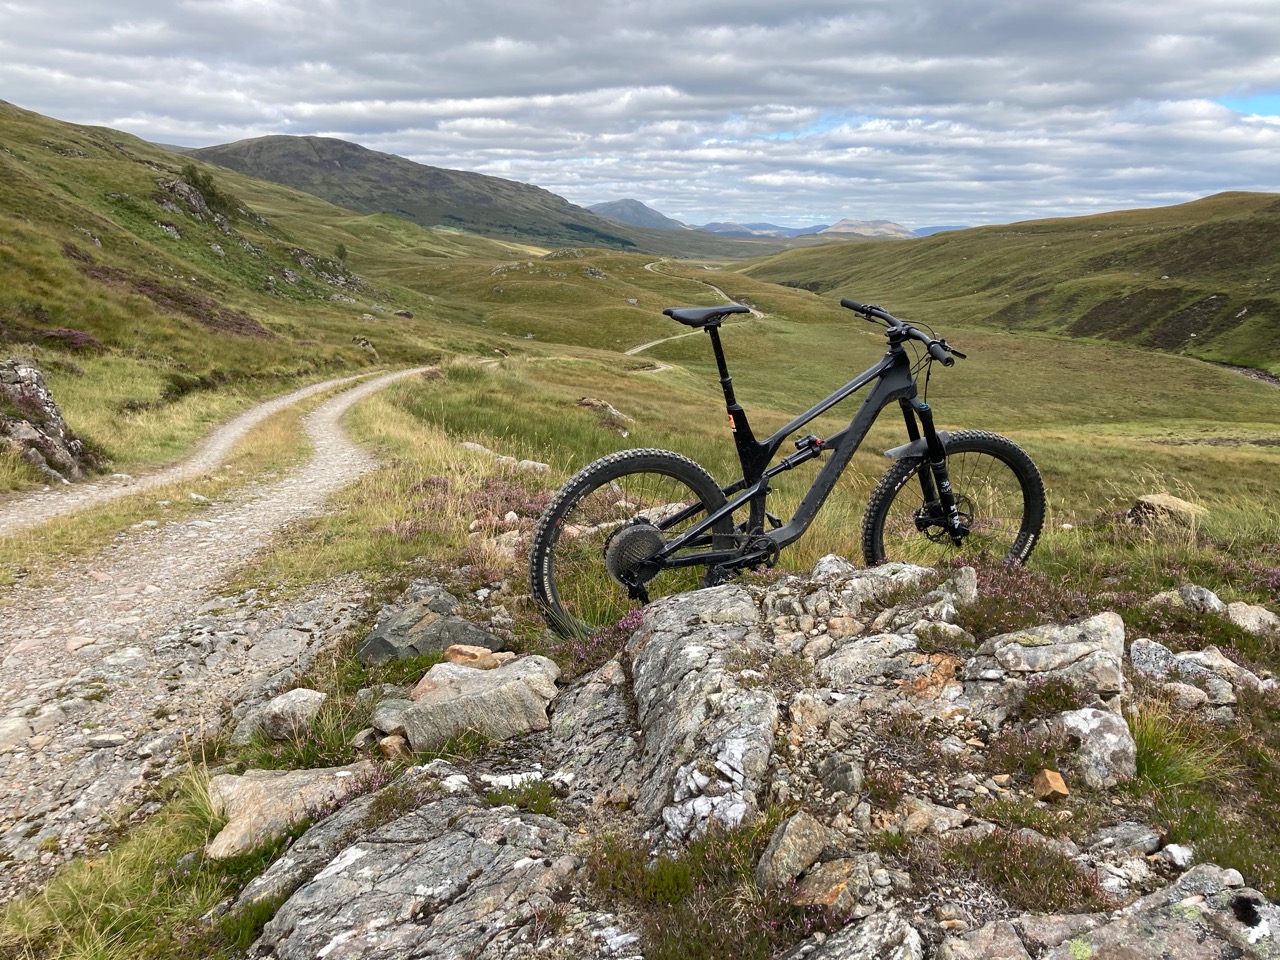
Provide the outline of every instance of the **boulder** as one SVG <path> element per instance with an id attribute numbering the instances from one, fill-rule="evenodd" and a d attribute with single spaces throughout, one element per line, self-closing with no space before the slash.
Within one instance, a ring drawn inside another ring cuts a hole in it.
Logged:
<path id="1" fill-rule="evenodd" d="M 1136 775 L 1136 746 L 1128 725 L 1122 716 L 1104 710 L 1087 708 L 1059 714 L 1048 723 L 1051 731 L 1080 742 L 1079 759 L 1081 775 L 1089 786 L 1100 790 L 1109 789 Z"/>
<path id="2" fill-rule="evenodd" d="M 456 644 L 495 650 L 501 650 L 500 641 L 478 626 L 458 615 L 460 602 L 439 585 L 429 581 L 415 581 L 396 602 L 382 611 L 374 628 L 356 650 L 357 657 L 365 664 L 376 664 L 434 653 L 439 653 Z"/>
<path id="3" fill-rule="evenodd" d="M 224 774 L 213 777 L 209 784 L 209 795 L 215 811 L 227 817 L 228 822 L 208 846 L 205 853 L 212 859 L 223 859 L 244 853 L 285 832 L 291 824 L 327 806 L 335 806 L 374 772 L 374 768 L 367 760 L 343 767 L 291 771 L 275 770 L 250 770 L 238 776 Z"/>
<path id="4" fill-rule="evenodd" d="M 400 721 L 414 751 L 425 751 L 441 745 L 452 736 L 466 732 L 474 732 L 484 737 L 501 740 L 549 727 L 547 707 L 556 694 L 555 680 L 560 674 L 559 666 L 543 656 L 527 656 L 491 670 L 481 670 L 449 663 L 436 664 L 423 678 L 411 694 L 412 705 L 400 713 Z"/>

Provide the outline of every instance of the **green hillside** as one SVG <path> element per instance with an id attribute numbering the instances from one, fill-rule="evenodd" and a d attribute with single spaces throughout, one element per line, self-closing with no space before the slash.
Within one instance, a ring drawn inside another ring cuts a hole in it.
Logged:
<path id="1" fill-rule="evenodd" d="M 427 228 L 454 228 L 481 235 L 547 246 L 590 246 L 676 256 L 744 258 L 764 255 L 794 246 L 797 242 L 767 238 L 750 240 L 726 238 L 703 232 L 648 229 L 606 218 L 535 186 L 471 172 L 436 168 L 330 137 L 270 136 L 187 151 L 188 155 L 264 180 L 313 194 L 339 206 L 369 214 L 396 214 Z"/>
<path id="2" fill-rule="evenodd" d="M 689 332 L 660 314 L 672 304 L 750 303 L 766 316 L 727 326 L 726 342 L 739 394 L 762 426 L 783 422 L 879 356 L 884 341 L 835 302 L 844 292 L 934 324 L 974 358 L 933 379 L 943 425 L 1013 432 L 1044 464 L 1056 503 L 1071 517 L 1097 509 L 1109 496 L 1100 449 L 1170 477 L 1193 477 L 1207 493 L 1272 482 L 1270 444 L 1276 417 L 1275 390 L 1182 357 L 1135 353 L 1130 344 L 1178 345 L 1169 320 L 1190 303 L 1215 305 L 1188 352 L 1274 369 L 1273 244 L 1276 198 L 1233 195 L 1175 208 L 972 230 L 909 241 L 844 243 L 799 250 L 736 266 L 579 245 L 553 248 L 420 225 L 396 213 L 357 213 L 301 192 L 175 153 L 118 132 L 61 123 L 5 104 L 0 109 L 0 337 L 5 353 L 35 356 L 76 429 L 124 471 L 173 460 L 218 421 L 260 398 L 306 381 L 388 365 L 481 363 L 492 375 L 419 408 L 451 433 L 570 469 L 611 448 L 640 444 L 682 448 L 727 471 L 717 387 L 704 336 L 690 336 L 631 350 Z M 636 417 L 627 437 L 597 429 L 578 399 L 599 396 Z M 1131 325 L 1080 327 L 1127 303 L 1150 303 L 1156 290 L 1181 298 L 1165 317 L 1130 307 Z M 858 466 L 858 485 L 872 481 L 882 466 L 874 456 Z M 1052 336 L 1089 334 L 1069 351 Z"/>
<path id="3" fill-rule="evenodd" d="M 742 270 L 753 278 L 799 287 L 836 299 L 842 296 L 884 304 L 929 321 L 978 323 L 998 329 L 1099 339 L 1181 353 L 1210 360 L 1280 372 L 1280 194 L 1225 193 L 1183 205 L 1066 219 L 1035 221 L 944 233 L 887 247 L 872 244 L 791 251 L 751 263 Z"/>

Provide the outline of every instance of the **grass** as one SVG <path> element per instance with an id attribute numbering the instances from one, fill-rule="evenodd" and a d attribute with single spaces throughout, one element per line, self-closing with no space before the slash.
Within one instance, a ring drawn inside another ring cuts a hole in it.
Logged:
<path id="1" fill-rule="evenodd" d="M 1158 699 L 1146 699 L 1128 714 L 1127 720 L 1137 748 L 1137 770 L 1133 789 L 1144 792 L 1153 791 L 1164 794 L 1227 784 L 1238 771 L 1231 762 L 1232 742 L 1223 739 L 1222 732 L 1183 714 L 1177 714 L 1168 703 Z"/>
<path id="2" fill-rule="evenodd" d="M 195 767 L 176 783 L 174 795 L 154 818 L 133 830 L 106 855 L 77 861 L 62 869 L 46 889 L 0 907 L 0 949 L 6 956 L 58 958 L 62 960 L 114 960 L 118 958 L 198 958 L 212 948 L 226 949 L 244 937 L 235 935 L 234 921 L 220 921 L 210 927 L 200 921 L 212 907 L 234 893 L 265 867 L 284 844 L 229 861 L 205 862 L 199 851 L 223 825 L 215 815 L 207 792 L 207 774 Z"/>

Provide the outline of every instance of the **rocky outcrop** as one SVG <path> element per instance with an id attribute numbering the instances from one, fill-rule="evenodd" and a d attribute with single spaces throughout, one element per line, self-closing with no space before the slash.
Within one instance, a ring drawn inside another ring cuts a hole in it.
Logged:
<path id="1" fill-rule="evenodd" d="M 936 652 L 938 639 L 965 650 L 956 612 L 979 599 L 971 570 L 943 581 L 930 571 L 897 563 L 865 571 L 826 557 L 811 578 L 791 577 L 766 585 L 729 584 L 652 603 L 613 660 L 553 693 L 547 730 L 506 747 L 503 774 L 436 761 L 350 804 L 303 835 L 281 861 L 245 891 L 243 900 L 288 897 L 253 949 L 254 955 L 280 957 L 643 956 L 636 918 L 612 914 L 593 889 L 587 864 L 602 830 L 644 838 L 655 853 L 681 850 L 694 839 L 787 809 L 753 868 L 758 895 L 780 899 L 838 920 L 785 953 L 794 960 L 1130 957 L 1276 957 L 1277 909 L 1233 871 L 1194 862 L 1194 852 L 1137 818 L 1116 788 L 1134 774 L 1134 746 L 1124 708 L 1136 695 L 1125 675 L 1191 686 L 1214 678 L 1232 692 L 1248 686 L 1265 693 L 1275 686 L 1211 651 L 1176 654 L 1142 638 L 1127 638 L 1119 616 L 1104 614 L 1070 624 L 1048 624 L 970 644 L 968 655 Z M 1046 851 L 1091 891 L 1098 912 L 1059 915 L 1023 912 L 967 874 L 947 887 L 911 876 L 915 867 L 886 851 L 893 848 L 952 849 L 1003 836 L 1016 849 Z M 1007 744 L 1042 736 L 1060 745 L 1070 791 L 1099 796 L 1109 820 L 1070 835 L 1042 824 L 1069 822 L 1032 796 L 1030 775 L 1008 761 Z M 1049 680 L 1066 682 L 1085 703 L 1033 721 L 1020 716 L 1022 699 Z M 485 784 L 528 785 L 543 780 L 560 810 L 555 819 L 505 805 Z M 464 681 L 539 667 L 538 657 L 523 657 L 491 671 L 441 664 Z M 380 730 L 401 725 L 416 703 L 403 697 L 374 714 Z M 1041 833 L 991 813 L 1020 805 L 1041 811 Z M 451 681 L 432 684 L 443 703 L 457 696 Z M 1205 698 L 1205 722 L 1222 721 Z"/>
<path id="2" fill-rule="evenodd" d="M 71 432 L 41 373 L 31 361 L 20 359 L 0 360 L 0 445 L 11 448 L 26 462 L 53 483 L 66 483 L 82 479 L 92 464 L 92 459 L 84 443 Z"/>

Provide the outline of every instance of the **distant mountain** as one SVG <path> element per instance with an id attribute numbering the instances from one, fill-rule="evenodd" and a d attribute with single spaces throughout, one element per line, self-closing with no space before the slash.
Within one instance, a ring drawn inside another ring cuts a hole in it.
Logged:
<path id="1" fill-rule="evenodd" d="M 450 227 L 480 236 L 530 243 L 546 247 L 605 247 L 674 256 L 748 257 L 769 254 L 793 245 L 789 238 L 764 236 L 739 239 L 691 230 L 637 226 L 601 216 L 536 186 L 476 173 L 433 167 L 336 139 L 305 136 L 272 136 L 189 150 L 187 154 L 245 175 L 294 188 L 359 213 L 398 215 L 427 228 Z"/>
<path id="2" fill-rule="evenodd" d="M 915 232 L 900 224 L 884 220 L 865 221 L 848 219 L 843 219 L 838 222 L 820 231 L 821 234 L 853 234 L 869 237 L 894 237 L 907 238 L 918 236 Z"/>
<path id="3" fill-rule="evenodd" d="M 337 139 L 308 136 L 270 136 L 189 151 L 189 155 L 258 178 L 298 189 L 360 213 L 396 213 L 427 227 L 450 226 L 484 235 L 517 238 L 552 245 L 582 245 L 637 248 L 636 237 L 609 221 L 538 187 L 475 173 L 432 167 Z"/>
<path id="4" fill-rule="evenodd" d="M 794 228 L 781 226 L 769 223 L 751 223 L 745 224 L 733 222 L 712 222 L 694 228 L 700 230 L 725 236 L 748 237 L 771 237 L 788 238 L 821 233 L 826 225 L 819 225 Z"/>
<path id="5" fill-rule="evenodd" d="M 667 217 L 640 201 L 632 199 L 625 199 L 589 205 L 586 209 L 598 215 L 622 224 L 652 229 L 673 230 L 686 230 L 691 228 L 680 221 Z"/>

